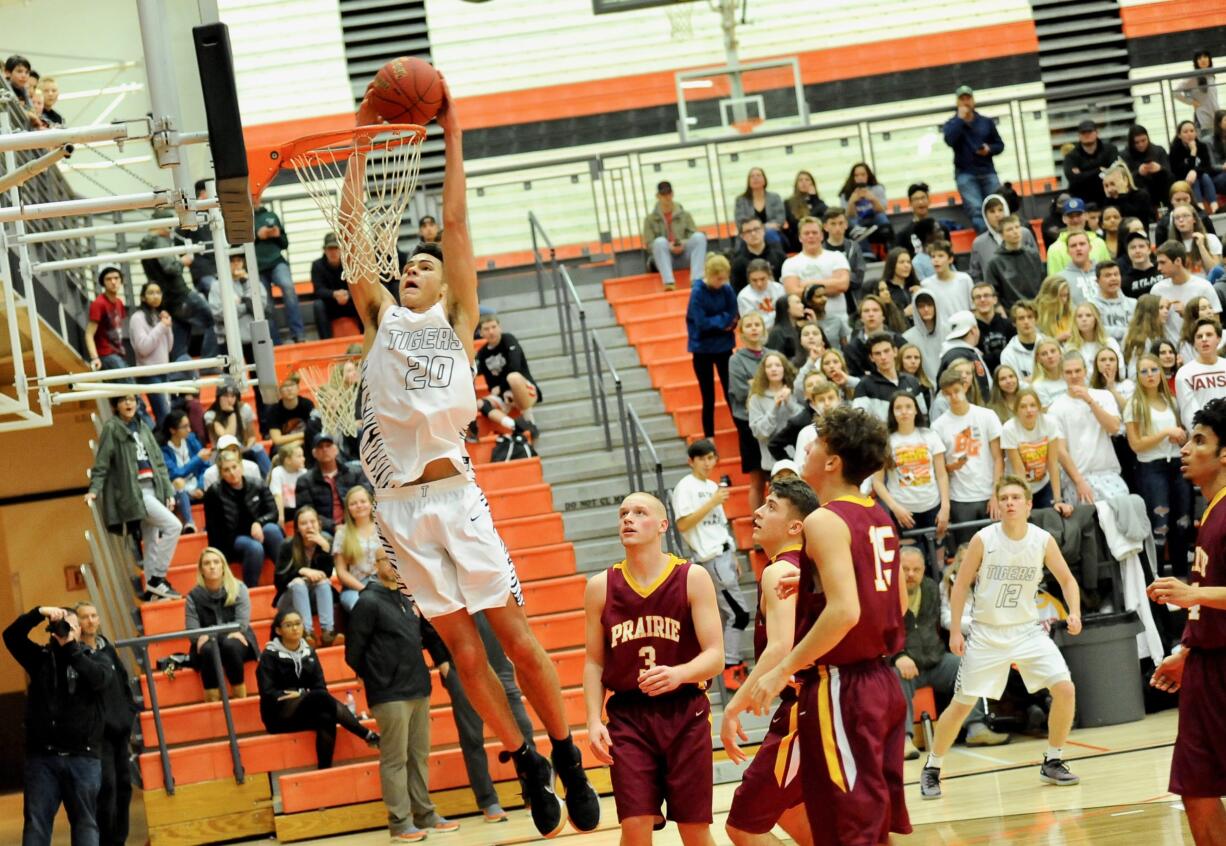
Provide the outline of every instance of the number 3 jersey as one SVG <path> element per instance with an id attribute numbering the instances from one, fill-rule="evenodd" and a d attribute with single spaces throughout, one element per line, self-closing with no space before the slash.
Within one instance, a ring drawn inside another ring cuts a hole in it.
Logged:
<path id="1" fill-rule="evenodd" d="M 980 530 L 976 535 L 983 546 L 983 556 L 974 585 L 972 616 L 974 622 L 997 626 L 1007 626 L 1039 621 L 1039 616 L 1036 604 L 1036 595 L 1044 574 L 1044 562 L 1048 542 L 1051 536 L 1048 532 L 1032 524 L 1026 524 L 1026 534 L 1018 541 L 1006 536 L 1002 523 L 997 523 Z"/>
<path id="2" fill-rule="evenodd" d="M 677 666 L 694 659 L 701 651 L 694 628 L 688 600 L 688 574 L 691 564 L 670 554 L 668 566 L 653 584 L 644 586 L 636 583 L 625 561 L 616 564 L 607 572 L 606 595 L 600 622 L 604 630 L 605 657 L 602 675 L 603 687 L 612 692 L 637 692 L 640 674 L 655 666 Z"/>
<path id="3" fill-rule="evenodd" d="M 476 415 L 476 401 L 472 369 L 466 350 L 448 320 L 442 301 L 420 313 L 398 306 L 387 308 L 363 365 L 364 397 L 362 414 L 363 428 L 359 452 L 365 473 L 377 489 L 409 485 L 418 479 L 429 462 L 446 457 L 461 474 L 470 471 L 462 433 Z"/>

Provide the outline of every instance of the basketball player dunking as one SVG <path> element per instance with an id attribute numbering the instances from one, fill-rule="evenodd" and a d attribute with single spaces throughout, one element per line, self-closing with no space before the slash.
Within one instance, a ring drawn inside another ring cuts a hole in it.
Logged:
<path id="1" fill-rule="evenodd" d="M 611 766 L 611 778 L 623 846 L 644 846 L 651 843 L 653 829 L 663 827 L 665 801 L 668 819 L 676 822 L 684 846 L 712 846 L 713 756 L 710 705 L 705 692 L 708 682 L 723 669 L 722 627 L 712 579 L 704 569 L 663 552 L 662 539 L 668 525 L 664 504 L 649 494 L 635 492 L 624 499 L 619 509 L 619 535 L 627 556 L 624 561 L 590 579 L 585 590 L 586 650 L 583 685 L 590 744 L 597 759 Z M 607 727 L 601 717 L 606 692 L 613 693 L 607 704 Z"/>
<path id="2" fill-rule="evenodd" d="M 794 673 L 801 683 L 797 723 L 805 808 L 814 843 L 823 846 L 866 846 L 888 842 L 890 832 L 911 833 L 903 791 L 903 765 L 906 707 L 897 678 L 887 659 L 901 650 L 905 641 L 903 613 L 907 598 L 898 560 L 898 540 L 892 519 L 876 502 L 860 494 L 860 484 L 884 465 L 888 440 L 885 424 L 863 409 L 839 406 L 818 421 L 818 436 L 809 449 L 802 474 L 823 504 L 804 520 L 805 545 L 798 576 L 780 578 L 780 593 L 798 591 L 796 615 L 809 627 L 799 642 L 775 668 L 744 685 L 751 711 L 763 715 Z"/>
<path id="3" fill-rule="evenodd" d="M 1179 722 L 1171 769 L 1169 791 L 1181 796 L 1196 846 L 1226 846 L 1226 811 L 1221 798 L 1226 795 L 1226 643 L 1226 431 L 1226 399 L 1211 400 L 1194 415 L 1188 440 L 1181 449 L 1182 474 L 1197 486 L 1209 502 L 1199 525 L 1190 585 L 1171 577 L 1158 578 L 1147 591 L 1154 602 L 1172 604 L 1189 609 L 1179 650 L 1160 664 L 1150 683 L 1162 690 L 1179 692 Z"/>
<path id="4" fill-rule="evenodd" d="M 735 846 L 774 846 L 781 842 L 771 832 L 777 823 L 800 846 L 808 846 L 813 843 L 803 805 L 799 749 L 795 742 L 797 727 L 797 691 L 791 684 L 782 690 L 782 701 L 771 720 L 761 744 L 735 792 L 726 823 L 726 831 Z M 816 495 L 808 484 L 795 477 L 772 482 L 765 503 L 753 513 L 753 540 L 770 559 L 759 581 L 759 600 L 754 632 L 755 667 L 748 678 L 756 679 L 775 667 L 792 650 L 798 630 L 802 634 L 806 627 L 796 618 L 796 594 L 781 598 L 776 589 L 783 575 L 798 574 L 804 538 L 804 520 L 819 506 Z M 747 759 L 736 741 L 748 739 L 738 719 L 749 703 L 739 690 L 725 708 L 720 734 L 727 755 L 736 764 Z"/>
<path id="5" fill-rule="evenodd" d="M 599 825 L 599 800 L 587 780 L 580 755 L 570 735 L 555 667 L 532 633 L 523 610 L 523 594 L 509 553 L 495 530 L 486 498 L 472 477 L 462 434 L 477 412 L 472 372 L 474 330 L 478 316 L 477 280 L 467 224 L 466 189 L 461 130 L 447 89 L 437 118 L 445 140 L 442 245 L 422 244 L 403 266 L 397 303 L 374 275 L 346 268 L 348 288 L 364 326 L 364 408 L 360 454 L 364 470 L 375 486 L 379 535 L 405 587 L 446 643 L 472 704 L 505 747 L 501 758 L 513 761 L 536 827 L 547 838 L 564 828 L 561 805 L 554 791 L 554 768 L 565 787 L 567 813 L 574 827 L 585 832 Z M 528 747 L 487 658 L 471 613 L 483 611 L 517 672 L 521 686 L 545 726 L 552 743 L 552 763 Z M 340 212 L 341 222 L 361 219 L 365 160 L 359 153 L 347 165 Z M 359 126 L 381 122 L 368 96 L 356 113 Z M 361 230 L 354 225 L 339 236 L 357 239 Z"/>

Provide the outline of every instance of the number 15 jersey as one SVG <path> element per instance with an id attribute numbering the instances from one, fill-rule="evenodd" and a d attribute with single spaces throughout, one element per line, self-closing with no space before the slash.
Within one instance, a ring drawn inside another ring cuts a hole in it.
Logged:
<path id="1" fill-rule="evenodd" d="M 449 459 L 460 473 L 467 473 L 470 468 L 461 433 L 476 416 L 476 401 L 471 362 L 465 349 L 448 320 L 442 301 L 420 313 L 396 305 L 387 309 L 363 365 L 364 397 L 362 414 L 363 428 L 359 451 L 364 471 L 377 489 L 409 485 L 419 478 L 428 463 L 441 458 Z"/>
<path id="2" fill-rule="evenodd" d="M 983 546 L 983 556 L 974 585 L 972 616 L 974 622 L 997 626 L 1007 626 L 1038 621 L 1039 617 L 1035 601 L 1038 588 L 1043 578 L 1046 547 L 1051 536 L 1048 532 L 1032 524 L 1026 524 L 1026 534 L 1018 541 L 1006 536 L 1002 523 L 997 523 L 980 530 L 976 535 Z"/>
<path id="3" fill-rule="evenodd" d="M 652 585 L 637 585 L 624 560 L 607 571 L 605 604 L 601 614 L 601 623 L 604 630 L 605 657 L 602 675 L 603 687 L 612 692 L 637 692 L 640 674 L 655 666 L 678 666 L 695 658 L 701 651 L 694 628 L 688 600 L 688 570 L 693 565 L 672 555 L 664 571 Z"/>

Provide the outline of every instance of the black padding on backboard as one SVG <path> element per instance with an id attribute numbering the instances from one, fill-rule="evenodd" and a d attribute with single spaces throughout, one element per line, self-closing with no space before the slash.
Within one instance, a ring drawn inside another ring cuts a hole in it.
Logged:
<path id="1" fill-rule="evenodd" d="M 227 26 L 222 22 L 193 26 L 193 35 L 205 107 L 218 196 L 225 225 L 227 240 L 232 244 L 244 244 L 254 240 L 254 217 L 248 185 L 248 166 L 233 67 L 232 53 Z"/>

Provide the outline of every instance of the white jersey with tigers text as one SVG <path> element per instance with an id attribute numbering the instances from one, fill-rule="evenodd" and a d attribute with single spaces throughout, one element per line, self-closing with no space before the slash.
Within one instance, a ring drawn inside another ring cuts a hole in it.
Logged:
<path id="1" fill-rule="evenodd" d="M 420 313 L 398 306 L 388 307 L 377 329 L 375 340 L 363 363 L 364 397 L 362 417 L 363 427 L 359 452 L 365 473 L 377 490 L 415 483 L 428 463 L 446 457 L 460 473 L 468 474 L 470 468 L 462 433 L 477 414 L 472 365 L 463 344 L 447 319 L 442 301 Z"/>
<path id="2" fill-rule="evenodd" d="M 983 546 L 983 557 L 974 584 L 972 618 L 974 622 L 997 626 L 1007 626 L 1039 621 L 1035 595 L 1044 576 L 1044 563 L 1047 544 L 1051 536 L 1047 531 L 1028 523 L 1023 539 L 1013 540 L 1007 536 L 1001 522 L 982 529 L 976 534 Z"/>

